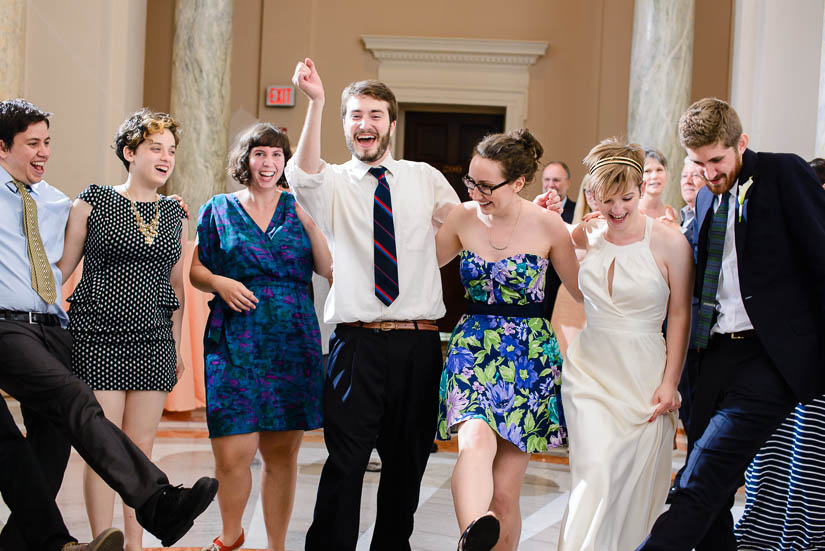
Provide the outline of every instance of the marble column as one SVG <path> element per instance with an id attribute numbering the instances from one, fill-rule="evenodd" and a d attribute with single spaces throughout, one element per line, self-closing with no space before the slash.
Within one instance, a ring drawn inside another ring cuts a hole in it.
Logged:
<path id="1" fill-rule="evenodd" d="M 817 157 L 825 158 L 825 11 L 823 14 L 823 23 L 821 40 L 820 57 L 819 89 L 817 115 L 817 123 L 814 155 Z"/>
<path id="2" fill-rule="evenodd" d="M 684 205 L 678 184 L 685 154 L 678 141 L 678 119 L 690 104 L 694 26 L 694 0 L 635 0 L 630 79 L 628 119 L 628 136 L 631 141 L 662 150 L 668 161 L 669 182 L 663 196 L 663 201 L 676 207 Z"/>
<path id="3" fill-rule="evenodd" d="M 225 192 L 225 170 L 228 147 L 230 111 L 230 70 L 232 31 L 233 0 L 175 0 L 175 32 L 173 48 L 171 90 L 171 113 L 181 124 L 182 136 L 176 155 L 176 168 L 167 188 L 167 193 L 177 193 L 185 199 L 190 209 L 190 238 L 194 236 L 197 212 L 202 204 L 215 194 Z"/>
<path id="4" fill-rule="evenodd" d="M 0 65 L 0 101 L 22 97 L 24 85 L 26 10 L 27 0 L 3 0 L 0 4 L 0 57 L 3 61 Z"/>

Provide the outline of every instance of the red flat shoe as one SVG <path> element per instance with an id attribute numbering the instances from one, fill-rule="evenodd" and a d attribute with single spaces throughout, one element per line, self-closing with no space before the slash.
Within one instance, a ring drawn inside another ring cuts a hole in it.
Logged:
<path id="1" fill-rule="evenodd" d="M 242 532 L 238 539 L 232 544 L 227 546 L 217 537 L 213 541 L 210 545 L 202 549 L 202 551 L 234 551 L 239 549 L 243 544 L 245 540 L 243 529 Z"/>
<path id="2" fill-rule="evenodd" d="M 490 551 L 498 541 L 500 533 L 500 523 L 496 516 L 492 513 L 488 513 L 478 518 L 469 525 L 460 538 L 458 545 L 458 551 Z"/>

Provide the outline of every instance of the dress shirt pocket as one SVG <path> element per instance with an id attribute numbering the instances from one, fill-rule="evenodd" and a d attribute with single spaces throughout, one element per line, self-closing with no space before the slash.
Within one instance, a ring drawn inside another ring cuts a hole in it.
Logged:
<path id="1" fill-rule="evenodd" d="M 432 209 L 427 209 L 422 205 L 412 203 L 402 204 L 393 206 L 394 214 L 397 219 L 395 232 L 397 241 L 397 248 L 402 250 L 417 251 L 425 250 L 428 240 L 432 241 L 434 237 L 432 223 Z"/>

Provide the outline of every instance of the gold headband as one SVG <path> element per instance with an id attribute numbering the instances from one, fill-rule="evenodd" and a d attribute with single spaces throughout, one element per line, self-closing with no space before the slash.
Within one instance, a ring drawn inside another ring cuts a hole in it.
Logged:
<path id="1" fill-rule="evenodd" d="M 597 169 L 609 164 L 622 164 L 636 169 L 641 174 L 643 174 L 643 168 L 636 160 L 626 157 L 609 157 L 596 162 L 591 168 L 589 172 L 592 176 Z"/>

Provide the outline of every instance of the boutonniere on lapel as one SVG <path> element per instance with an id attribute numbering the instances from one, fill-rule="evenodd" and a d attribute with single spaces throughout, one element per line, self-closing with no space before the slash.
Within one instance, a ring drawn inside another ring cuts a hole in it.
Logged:
<path id="1" fill-rule="evenodd" d="M 747 181 L 740 187 L 738 195 L 739 212 L 738 221 L 741 223 L 743 219 L 743 214 L 746 221 L 747 217 L 746 211 L 747 207 L 747 198 L 746 196 L 748 191 L 753 184 L 753 177 L 749 177 Z"/>

